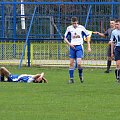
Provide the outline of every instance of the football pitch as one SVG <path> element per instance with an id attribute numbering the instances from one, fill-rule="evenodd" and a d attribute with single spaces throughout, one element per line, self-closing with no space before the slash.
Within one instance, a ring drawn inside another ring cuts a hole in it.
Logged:
<path id="1" fill-rule="evenodd" d="M 104 73 L 105 69 L 95 68 L 84 68 L 84 77 L 85 83 L 81 84 L 78 77 L 78 72 L 79 71 L 75 70 L 75 83 L 73 84 L 68 84 L 69 77 L 68 74 L 68 68 L 54 68 L 26 67 L 21 67 L 23 68 L 19 69 L 16 67 L 10 66 L 6 66 L 12 73 L 17 74 L 25 73 L 30 74 L 35 74 L 43 72 L 45 72 L 45 76 L 48 80 L 48 84 L 23 83 L 7 83 L 1 82 L 0 85 L 0 120 L 120 120 L 120 84 L 116 82 L 115 83 L 114 68 L 112 70 L 108 75 Z"/>

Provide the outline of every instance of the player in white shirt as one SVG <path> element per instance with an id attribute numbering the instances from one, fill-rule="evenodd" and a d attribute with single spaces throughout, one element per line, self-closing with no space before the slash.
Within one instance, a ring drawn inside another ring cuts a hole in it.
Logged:
<path id="1" fill-rule="evenodd" d="M 36 83 L 40 83 L 45 82 L 43 83 L 48 83 L 48 82 L 44 76 L 44 75 L 43 71 L 41 74 L 32 75 L 24 74 L 19 75 L 15 74 L 11 74 L 5 67 L 1 67 L 0 70 L 0 81 L 2 82 L 6 81 L 7 82 L 19 82 L 32 83 L 30 82 Z M 8 79 L 4 80 L 4 78 L 5 77 Z"/>
<path id="2" fill-rule="evenodd" d="M 77 60 L 77 64 L 79 76 L 81 83 L 83 83 L 83 76 L 82 74 L 83 70 L 81 64 L 81 60 L 83 57 L 83 47 L 84 39 L 82 38 L 86 37 L 87 45 L 88 52 L 92 51 L 91 50 L 90 46 L 90 42 L 87 37 L 88 36 L 89 36 L 88 32 L 85 28 L 84 26 L 78 24 L 78 20 L 77 17 L 72 17 L 71 21 L 72 25 L 68 26 L 64 36 L 64 40 L 70 47 L 70 62 L 69 73 L 70 79 L 69 83 L 74 83 L 74 60 Z M 68 40 L 68 38 L 70 35 L 71 41 Z"/>

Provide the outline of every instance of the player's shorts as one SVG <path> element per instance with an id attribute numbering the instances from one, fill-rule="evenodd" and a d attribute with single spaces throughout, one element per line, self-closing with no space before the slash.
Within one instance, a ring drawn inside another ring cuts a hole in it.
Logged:
<path id="1" fill-rule="evenodd" d="M 107 51 L 107 56 L 110 57 L 111 57 L 111 45 L 109 45 Z"/>
<path id="2" fill-rule="evenodd" d="M 76 45 L 74 50 L 71 46 L 70 49 L 70 58 L 76 59 L 77 58 L 83 58 L 83 46 L 79 45 Z"/>
<path id="3" fill-rule="evenodd" d="M 120 60 L 120 46 L 116 46 L 115 49 L 114 53 L 115 61 Z"/>
<path id="4" fill-rule="evenodd" d="M 18 79 L 19 75 L 15 74 L 11 74 L 10 76 L 9 74 L 8 81 L 9 82 L 18 82 Z"/>

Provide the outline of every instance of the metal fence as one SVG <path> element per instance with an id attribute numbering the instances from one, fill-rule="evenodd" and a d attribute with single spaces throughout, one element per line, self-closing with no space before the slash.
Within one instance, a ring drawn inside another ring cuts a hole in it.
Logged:
<path id="1" fill-rule="evenodd" d="M 80 24 L 84 25 L 88 30 L 104 32 L 109 26 L 109 20 L 112 18 L 120 18 L 120 2 L 117 0 L 80 0 L 75 0 L 74 2 L 70 0 L 20 0 L 22 1 L 16 0 L 2 0 L 0 3 L 0 36 L 1 46 L 0 57 L 1 63 L 6 63 L 5 60 L 9 60 L 8 63 L 12 63 L 17 60 L 19 61 L 24 50 L 24 43 L 25 41 L 29 42 L 27 54 L 25 59 L 30 58 L 33 64 L 37 63 L 40 64 L 51 64 L 55 65 L 64 63 L 59 60 L 68 60 L 68 48 L 64 45 L 62 37 L 64 34 L 66 27 L 70 24 L 70 20 L 72 16 L 78 16 Z M 107 63 L 103 60 L 106 60 L 106 50 L 108 38 L 102 38 L 96 35 L 92 35 L 92 45 L 93 43 L 92 50 L 93 51 L 90 56 L 85 52 L 84 64 L 89 65 L 95 65 L 104 65 Z M 11 53 L 11 58 L 7 51 L 9 50 L 5 48 L 9 48 Z M 55 60 L 52 63 L 51 60 Z M 69 62 L 65 62 L 66 65 Z M 16 64 L 20 63 L 17 61 Z M 97 62 L 94 61 L 97 60 Z"/>
<path id="2" fill-rule="evenodd" d="M 66 47 L 66 44 L 62 42 L 58 43 L 59 42 L 32 42 L 30 46 L 30 52 L 31 50 L 30 57 L 31 58 L 30 61 L 31 65 L 49 66 L 68 66 L 69 62 L 69 49 L 67 45 Z M 0 54 L 0 64 L 9 65 L 19 65 L 20 63 L 20 59 L 22 55 L 22 52 L 24 48 L 24 42 L 18 42 L 14 43 L 10 42 L 3 42 L 5 43 L 0 43 L 0 49 L 1 53 Z M 82 62 L 83 65 L 86 66 L 106 66 L 106 61 L 107 47 L 107 43 L 103 42 L 99 42 L 97 41 L 92 43 L 91 42 L 91 46 L 92 52 L 90 53 L 89 54 L 86 50 L 86 43 L 84 46 L 85 50 L 84 51 L 84 58 Z M 28 47 L 26 47 L 25 54 L 23 58 L 23 60 L 22 64 L 28 66 L 28 56 L 27 58 L 28 51 Z M 112 65 L 115 65 L 115 62 L 113 62 Z"/>

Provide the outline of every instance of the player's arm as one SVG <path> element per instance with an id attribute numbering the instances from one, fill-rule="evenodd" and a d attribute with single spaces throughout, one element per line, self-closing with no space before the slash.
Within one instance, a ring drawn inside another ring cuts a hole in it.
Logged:
<path id="1" fill-rule="evenodd" d="M 70 47 L 70 43 L 66 37 L 64 37 L 64 39 L 65 43 L 67 43 Z"/>
<path id="2" fill-rule="evenodd" d="M 43 71 L 41 74 L 37 74 L 33 76 L 34 80 L 36 81 L 37 79 L 37 82 L 40 82 L 42 79 L 44 75 Z"/>
<path id="3" fill-rule="evenodd" d="M 86 30 L 83 26 L 83 33 L 82 31 L 83 36 L 85 36 L 87 44 L 87 48 L 88 52 L 92 52 L 91 51 L 90 43 L 88 30 Z"/>
<path id="4" fill-rule="evenodd" d="M 112 42 L 110 41 L 109 40 L 108 45 L 111 45 Z"/>
<path id="5" fill-rule="evenodd" d="M 115 39 L 113 34 L 111 34 L 111 39 L 110 37 L 111 43 L 111 57 L 114 57 L 114 45 Z"/>
<path id="6" fill-rule="evenodd" d="M 114 57 L 114 42 L 111 42 L 111 57 Z"/>
<path id="7" fill-rule="evenodd" d="M 88 52 L 91 52 L 90 42 L 88 38 L 89 37 L 86 37 L 87 47 Z"/>
<path id="8" fill-rule="evenodd" d="M 69 29 L 68 27 L 65 33 L 64 38 L 65 43 L 69 44 L 67 45 L 70 46 L 75 49 L 74 45 L 71 44 L 68 40 L 69 39 L 67 39 L 70 33 L 69 30 Z"/>
<path id="9" fill-rule="evenodd" d="M 66 43 L 71 47 L 74 49 L 75 49 L 74 45 L 70 43 L 66 37 L 64 37 L 64 39 L 65 43 Z"/>
<path id="10" fill-rule="evenodd" d="M 93 33 L 98 35 L 102 37 L 106 37 L 106 35 L 102 33 L 95 31 L 97 32 L 93 32 Z"/>
<path id="11" fill-rule="evenodd" d="M 44 83 L 48 83 L 48 81 L 45 77 L 41 78 L 44 80 Z"/>
<path id="12" fill-rule="evenodd" d="M 45 72 L 42 72 L 39 77 L 38 79 L 41 81 L 43 79 L 44 73 Z"/>

